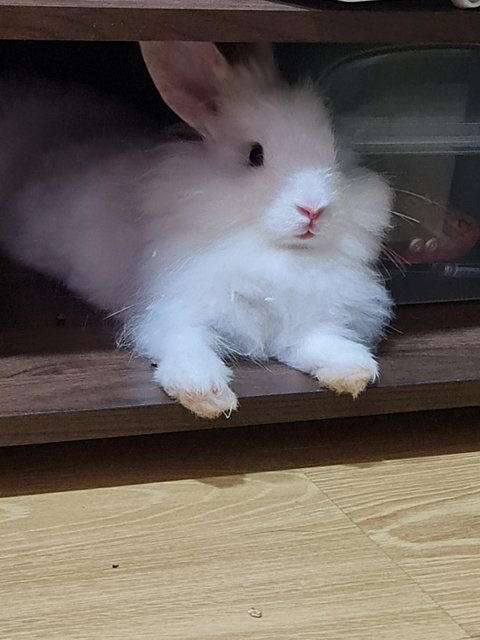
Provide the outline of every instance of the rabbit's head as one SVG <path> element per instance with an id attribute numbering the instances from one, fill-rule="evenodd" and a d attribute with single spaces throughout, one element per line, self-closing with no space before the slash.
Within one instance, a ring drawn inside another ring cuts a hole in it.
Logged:
<path id="1" fill-rule="evenodd" d="M 271 47 L 262 44 L 246 45 L 234 61 L 229 61 L 212 42 L 147 42 L 141 44 L 143 56 L 150 74 L 164 100 L 183 120 L 200 134 L 209 157 L 209 166 L 232 185 L 229 194 L 220 194 L 223 207 L 227 204 L 245 222 L 255 227 L 265 240 L 281 245 L 318 249 L 342 245 L 345 252 L 352 251 L 352 242 L 344 242 L 345 237 L 359 236 L 359 242 L 371 244 L 365 237 L 377 238 L 388 224 L 389 189 L 375 174 L 358 172 L 347 177 L 342 169 L 328 112 L 314 87 L 306 82 L 292 87 L 281 79 L 275 67 Z M 223 209 L 223 215 L 228 218 L 228 210 Z"/>

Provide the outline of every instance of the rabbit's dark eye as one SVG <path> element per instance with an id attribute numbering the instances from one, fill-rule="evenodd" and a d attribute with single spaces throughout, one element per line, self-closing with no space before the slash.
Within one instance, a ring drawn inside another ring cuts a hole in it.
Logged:
<path id="1" fill-rule="evenodd" d="M 254 143 L 251 147 L 249 157 L 249 165 L 253 167 L 258 167 L 263 166 L 264 162 L 264 151 L 262 145 L 258 143 Z"/>

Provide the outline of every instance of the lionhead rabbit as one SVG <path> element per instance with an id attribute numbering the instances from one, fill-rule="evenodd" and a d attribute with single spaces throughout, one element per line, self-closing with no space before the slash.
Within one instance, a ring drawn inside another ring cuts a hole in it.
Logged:
<path id="1" fill-rule="evenodd" d="M 163 100 L 198 134 L 168 142 L 143 124 L 142 118 L 80 90 L 27 82 L 0 86 L 0 194 L 1 198 L 0 243 L 14 259 L 61 280 L 89 302 L 116 315 L 122 324 L 120 342 L 157 363 L 153 379 L 170 395 L 199 416 L 214 417 L 237 408 L 237 399 L 229 384 L 233 373 L 226 363 L 231 355 L 261 360 L 272 357 L 317 378 L 321 386 L 356 396 L 379 374 L 372 350 L 392 309 L 389 297 L 374 268 L 389 221 L 390 190 L 376 174 L 342 162 L 326 110 L 312 86 L 289 86 L 277 75 L 269 46 L 251 45 L 246 56 L 231 65 L 212 43 L 142 43 L 144 61 Z"/>

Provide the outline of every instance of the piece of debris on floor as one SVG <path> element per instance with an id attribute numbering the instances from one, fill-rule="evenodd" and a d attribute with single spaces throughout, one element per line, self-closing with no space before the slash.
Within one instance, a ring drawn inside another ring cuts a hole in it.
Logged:
<path id="1" fill-rule="evenodd" d="M 252 607 L 248 609 L 247 612 L 251 617 L 257 618 L 261 618 L 263 615 L 262 611 L 259 610 L 259 609 Z"/>

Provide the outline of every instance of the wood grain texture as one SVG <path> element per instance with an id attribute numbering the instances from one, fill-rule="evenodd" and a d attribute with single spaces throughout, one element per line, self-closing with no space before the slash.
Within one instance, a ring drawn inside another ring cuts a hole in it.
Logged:
<path id="1" fill-rule="evenodd" d="M 470 637 L 465 611 L 472 617 L 477 548 L 463 542 L 474 537 L 472 529 L 461 530 L 462 545 L 453 553 L 462 526 L 456 524 L 460 506 L 473 495 L 469 484 L 479 472 L 470 463 L 464 468 L 456 492 L 445 477 L 455 474 L 480 446 L 479 416 L 475 411 L 424 413 L 421 433 L 412 427 L 412 415 L 325 423 L 191 433 L 0 450 L 0 614 L 3 636 L 11 640 L 110 640 L 164 638 L 171 640 L 343 640 L 348 637 L 357 640 L 465 640 Z M 457 608 L 437 602 L 439 591 L 448 592 L 452 576 L 439 573 L 437 582 L 425 579 L 440 563 L 438 515 L 441 511 L 443 539 L 451 535 L 450 547 L 443 547 L 454 578 L 452 593 Z M 377 538 L 381 530 L 409 544 L 419 560 L 416 575 L 391 556 L 392 545 Z M 378 476 L 384 458 L 396 463 L 394 474 Z M 399 512 L 403 515 L 402 531 L 384 525 Z M 421 561 L 426 548 L 435 550 L 437 561 L 430 565 Z M 356 516 L 361 512 L 368 516 L 368 526 L 357 526 Z M 262 611 L 262 618 L 253 618 L 247 613 L 250 606 Z M 355 502 L 352 515 L 343 511 Z M 431 518 L 432 505 L 438 518 Z"/>
<path id="2" fill-rule="evenodd" d="M 411 459 L 390 459 L 377 464 L 335 465 L 324 468 L 314 468 L 307 472 L 308 477 L 400 567 L 456 621 L 470 637 L 480 637 L 480 487 L 480 454 L 478 449 L 448 456 L 437 454 Z M 419 432 L 423 427 L 423 420 L 418 416 L 415 427 Z M 480 427 L 480 411 L 475 419 Z"/>
<path id="3" fill-rule="evenodd" d="M 132 40 L 165 39 L 232 41 L 274 41 L 412 43 L 438 42 L 451 43 L 480 41 L 480 14 L 453 9 L 449 0 L 399 0 L 355 7 L 327 0 L 301 0 L 286 2 L 279 0 L 165 0 L 88 0 L 80 2 L 72 0 L 0 0 L 0 37 L 6 39 Z"/>
<path id="4" fill-rule="evenodd" d="M 414 637 L 458 640 L 462 631 L 367 538 L 300 472 L 280 472 L 245 476 L 240 483 L 227 477 L 217 482 L 187 480 L 170 483 L 103 489 L 88 493 L 51 494 L 3 501 L 0 541 L 4 560 L 0 593 L 3 611 L 2 628 L 5 637 L 57 640 L 86 638 L 119 639 L 163 637 L 172 640 L 209 640 L 213 638 L 273 640 L 313 639 L 320 633 L 332 639 L 365 638 L 365 623 L 373 637 L 398 638 L 408 628 Z M 262 611 L 261 620 L 247 614 L 250 606 Z"/>
<path id="5" fill-rule="evenodd" d="M 240 426 L 271 423 L 476 405 L 480 404 L 480 303 L 465 303 L 404 307 L 399 309 L 393 330 L 380 350 L 381 381 L 356 400 L 317 389 L 316 383 L 304 374 L 273 362 L 265 366 L 243 363 L 236 367 L 234 387 L 241 400 L 241 409 L 229 418 L 207 421 L 198 419 L 166 397 L 151 381 L 151 363 L 114 348 L 113 327 L 59 287 L 41 278 L 22 273 L 5 273 L 0 280 L 4 309 L 0 316 L 0 445 L 17 444 L 128 435 L 223 426 Z M 65 326 L 57 326 L 56 319 L 60 313 L 65 319 Z"/>

